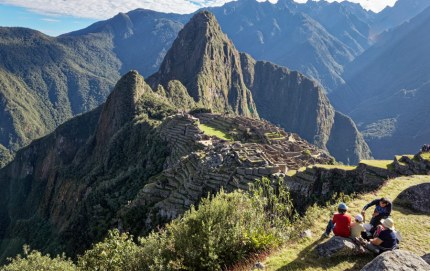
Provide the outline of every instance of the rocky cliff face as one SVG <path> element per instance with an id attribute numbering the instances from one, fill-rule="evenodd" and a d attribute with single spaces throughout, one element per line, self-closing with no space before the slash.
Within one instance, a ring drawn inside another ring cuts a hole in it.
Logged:
<path id="1" fill-rule="evenodd" d="M 15 160 L 0 170 L 0 223 L 1 260 L 18 252 L 25 242 L 35 248 L 54 253 L 65 251 L 71 256 L 81 252 L 93 242 L 101 239 L 109 228 L 116 227 L 125 228 L 132 232 L 144 232 L 180 214 L 209 192 L 215 192 L 223 187 L 228 190 L 247 187 L 248 183 L 263 176 L 275 179 L 289 170 L 316 163 L 330 163 L 334 160 L 326 153 L 309 144 L 294 134 L 289 134 L 267 122 L 243 117 L 229 117 L 221 115 L 205 114 L 193 116 L 186 114 L 175 115 L 176 109 L 166 97 L 151 90 L 140 75 L 131 71 L 119 81 L 105 104 L 97 109 L 66 122 L 51 134 L 34 142 L 17 153 Z M 200 123 L 228 134 L 234 141 L 226 141 L 204 133 Z"/>
<path id="2" fill-rule="evenodd" d="M 371 157 L 370 150 L 354 123 L 350 118 L 334 110 L 321 88 L 314 82 L 301 74 L 267 62 L 255 61 L 248 55 L 242 53 L 242 67 L 246 84 L 252 93 L 261 117 L 280 125 L 288 131 L 294 131 L 307 140 L 323 149 L 327 149 L 340 161 L 350 164 L 356 164 L 362 159 L 367 159 Z"/>

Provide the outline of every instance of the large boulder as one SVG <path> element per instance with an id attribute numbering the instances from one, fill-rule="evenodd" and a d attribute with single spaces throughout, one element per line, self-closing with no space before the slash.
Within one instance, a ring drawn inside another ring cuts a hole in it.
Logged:
<path id="1" fill-rule="evenodd" d="M 400 193 L 400 194 L 397 198 L 395 203 L 402 205 L 405 205 L 415 210 L 426 214 L 430 214 L 430 183 L 424 183 L 422 184 L 416 185 L 409 188 Z"/>
<path id="2" fill-rule="evenodd" d="M 317 252 L 320 257 L 330 257 L 347 256 L 351 256 L 364 254 L 368 252 L 365 248 L 357 244 L 352 240 L 348 238 L 338 237 L 340 236 L 336 236 L 317 246 L 316 249 Z"/>
<path id="3" fill-rule="evenodd" d="M 430 265 L 418 256 L 408 251 L 402 250 L 395 250 L 393 251 L 385 252 L 374 259 L 361 269 L 361 271 L 372 271 L 376 270 L 381 271 L 430 271 Z"/>

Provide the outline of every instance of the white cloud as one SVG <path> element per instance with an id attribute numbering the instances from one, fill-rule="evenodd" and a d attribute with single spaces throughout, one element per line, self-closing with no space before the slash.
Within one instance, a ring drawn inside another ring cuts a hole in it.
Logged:
<path id="1" fill-rule="evenodd" d="M 163 12 L 190 13 L 202 7 L 213 6 L 220 6 L 227 2 L 234 0 L 126 0 L 122 1 L 114 0 L 30 0 L 0 0 L 0 4 L 5 4 L 23 7 L 39 13 L 51 15 L 68 15 L 77 17 L 99 19 L 106 19 L 112 17 L 120 12 L 126 12 L 138 8 L 144 8 Z M 352 2 L 359 2 L 366 8 L 374 10 L 379 10 L 388 5 L 393 5 L 396 0 L 348 0 Z M 298 2 L 305 2 L 308 0 L 294 0 Z M 276 2 L 276 0 L 270 0 L 271 3 Z M 261 2 L 265 0 L 257 0 Z M 335 0 L 328 0 L 332 2 Z"/>
<path id="2" fill-rule="evenodd" d="M 366 9 L 378 12 L 385 8 L 387 6 L 392 6 L 398 1 L 396 0 L 347 0 L 348 1 L 350 2 L 359 3 Z M 346 0 L 326 0 L 326 1 L 331 2 L 335 2 L 333 1 L 339 2 L 346 1 Z M 300 3 L 304 3 L 308 1 L 308 0 L 294 0 L 295 1 Z M 314 0 L 309 0 L 310 1 L 316 1 Z M 421 0 L 424 1 L 429 1 L 427 0 Z"/>
<path id="3" fill-rule="evenodd" d="M 42 22 L 43 21 L 54 23 L 60 22 L 61 21 L 57 19 L 47 18 L 41 18 Z"/>

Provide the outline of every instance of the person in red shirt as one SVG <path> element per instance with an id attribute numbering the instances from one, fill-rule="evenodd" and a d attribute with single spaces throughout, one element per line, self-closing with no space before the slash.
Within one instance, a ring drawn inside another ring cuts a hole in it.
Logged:
<path id="1" fill-rule="evenodd" d="M 324 237 L 328 237 L 329 236 L 332 229 L 335 236 L 339 236 L 347 238 L 350 236 L 351 232 L 350 233 L 351 216 L 348 214 L 346 214 L 348 208 L 346 204 L 345 203 L 341 203 L 338 207 L 338 213 L 333 216 L 332 220 L 330 220 L 327 226 L 326 230 L 324 234 L 323 233 Z"/>

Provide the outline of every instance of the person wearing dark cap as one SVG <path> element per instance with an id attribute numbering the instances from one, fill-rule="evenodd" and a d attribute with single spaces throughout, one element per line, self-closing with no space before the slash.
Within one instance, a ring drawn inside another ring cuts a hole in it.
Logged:
<path id="1" fill-rule="evenodd" d="M 331 231 L 333 230 L 333 232 L 335 236 L 339 236 L 347 238 L 349 237 L 351 233 L 350 228 L 351 221 L 351 217 L 348 213 L 347 215 L 346 213 L 348 209 L 347 205 L 345 203 L 341 203 L 338 207 L 338 213 L 334 215 L 332 219 L 329 222 L 327 226 L 326 230 L 323 235 L 325 237 L 329 237 Z"/>
<path id="2" fill-rule="evenodd" d="M 381 199 L 376 199 L 369 203 L 364 206 L 361 213 L 365 218 L 365 213 L 368 208 L 372 206 L 376 206 L 372 216 L 372 218 L 369 223 L 374 227 L 379 226 L 377 225 L 381 224 L 381 219 L 383 219 L 388 218 L 391 214 L 392 208 L 392 204 L 388 199 L 384 198 L 379 198 Z"/>

